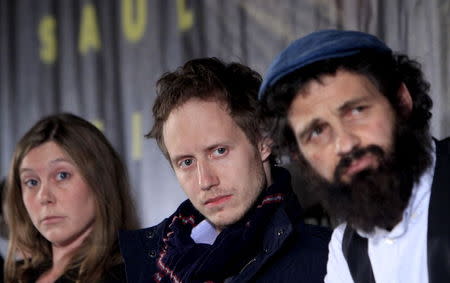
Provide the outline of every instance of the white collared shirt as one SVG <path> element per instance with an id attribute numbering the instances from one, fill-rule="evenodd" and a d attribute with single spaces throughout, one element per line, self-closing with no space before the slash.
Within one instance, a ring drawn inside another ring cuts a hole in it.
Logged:
<path id="1" fill-rule="evenodd" d="M 383 229 L 376 228 L 374 232 L 370 234 L 366 234 L 360 231 L 356 232 L 361 236 L 368 238 L 368 252 L 374 276 L 377 283 L 428 283 L 427 244 L 428 210 L 435 165 L 435 149 L 433 146 L 432 160 L 432 164 L 421 177 L 419 181 L 413 188 L 408 206 L 405 210 L 403 216 L 402 221 L 395 226 L 390 232 Z M 329 245 L 329 254 L 327 268 L 327 274 L 325 278 L 325 283 L 345 282 L 353 282 L 347 263 L 342 251 L 342 242 L 346 224 L 344 223 L 337 227 L 333 232 L 332 238 Z"/>

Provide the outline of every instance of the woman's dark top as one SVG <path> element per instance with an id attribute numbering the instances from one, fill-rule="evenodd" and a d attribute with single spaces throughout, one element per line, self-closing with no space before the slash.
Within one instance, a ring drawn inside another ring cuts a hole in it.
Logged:
<path id="1" fill-rule="evenodd" d="M 125 267 L 123 263 L 114 266 L 105 272 L 103 278 L 97 283 L 115 283 L 126 282 Z M 31 270 L 26 274 L 27 282 L 36 282 L 39 277 L 47 270 L 48 270 L 49 266 L 42 267 L 35 270 Z M 76 282 L 76 275 L 77 271 L 73 270 L 70 270 L 63 275 L 54 282 L 57 283 L 71 283 Z M 22 260 L 19 264 L 23 264 Z"/>

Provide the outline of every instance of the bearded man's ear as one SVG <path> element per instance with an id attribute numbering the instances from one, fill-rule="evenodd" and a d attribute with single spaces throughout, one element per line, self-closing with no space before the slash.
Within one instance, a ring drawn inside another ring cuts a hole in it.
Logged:
<path id="1" fill-rule="evenodd" d="M 413 103 L 411 95 L 407 87 L 404 83 L 401 83 L 401 84 L 397 93 L 399 99 L 401 115 L 404 117 L 409 117 L 412 111 L 413 107 Z"/>

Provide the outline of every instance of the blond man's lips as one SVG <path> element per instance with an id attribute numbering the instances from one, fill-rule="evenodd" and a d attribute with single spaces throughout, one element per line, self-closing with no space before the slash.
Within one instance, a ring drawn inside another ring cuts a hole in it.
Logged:
<path id="1" fill-rule="evenodd" d="M 228 195 L 224 195 L 211 198 L 207 199 L 204 203 L 205 206 L 210 206 L 222 204 L 230 199 L 233 196 L 230 194 Z"/>

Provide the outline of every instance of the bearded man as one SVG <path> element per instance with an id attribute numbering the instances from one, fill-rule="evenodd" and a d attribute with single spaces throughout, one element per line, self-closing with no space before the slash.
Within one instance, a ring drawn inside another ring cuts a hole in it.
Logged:
<path id="1" fill-rule="evenodd" d="M 267 71 L 259 93 L 275 141 L 296 158 L 301 166 L 301 173 L 318 192 L 328 212 L 341 223 L 334 231 L 329 248 L 326 282 L 450 282 L 450 232 L 449 227 L 450 205 L 450 138 L 442 141 L 432 140 L 429 129 L 432 101 L 428 94 L 429 84 L 424 80 L 419 64 L 403 54 L 396 54 L 374 35 L 353 31 L 325 30 L 312 33 L 295 41 L 277 57 Z"/>

